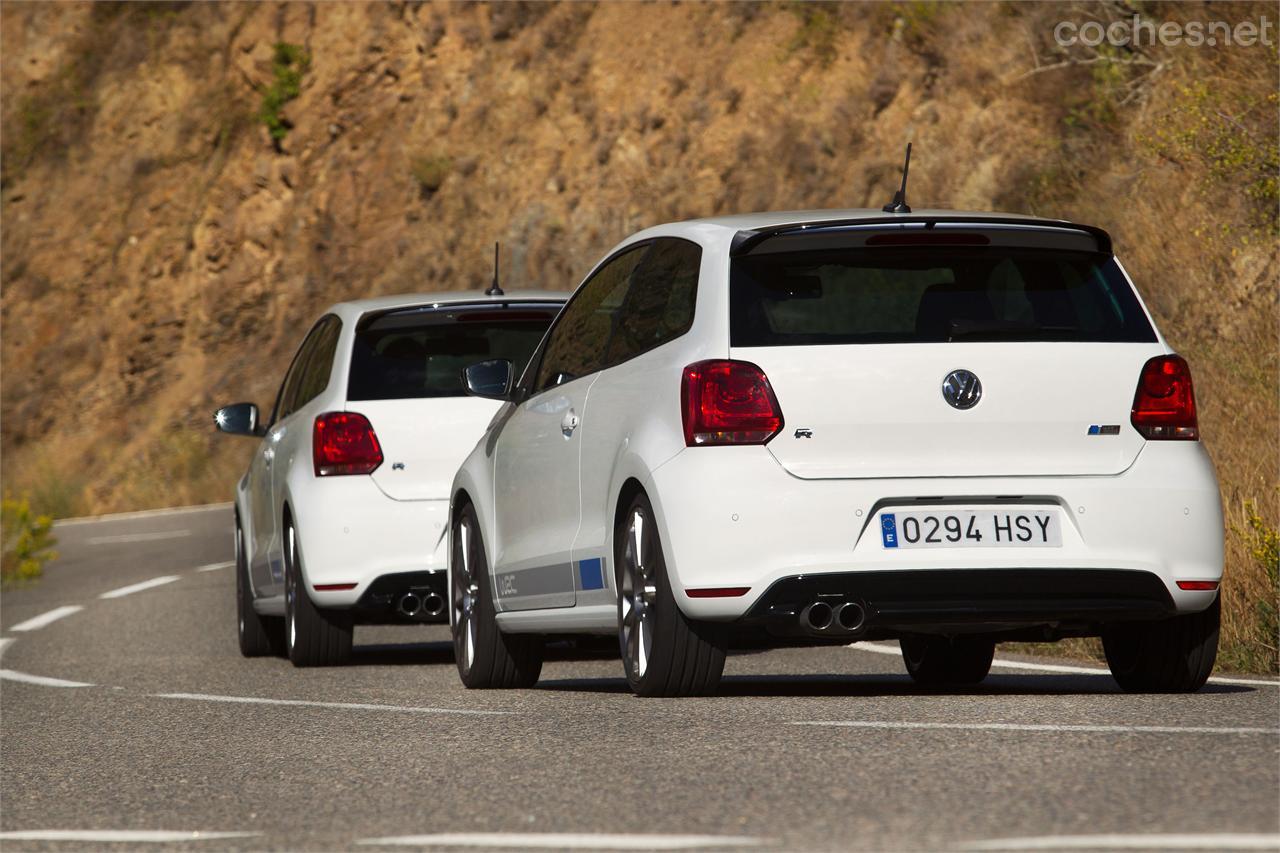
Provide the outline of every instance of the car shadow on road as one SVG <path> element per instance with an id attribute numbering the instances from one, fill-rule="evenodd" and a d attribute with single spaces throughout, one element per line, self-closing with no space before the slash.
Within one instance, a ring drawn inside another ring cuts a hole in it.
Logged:
<path id="1" fill-rule="evenodd" d="M 436 665 L 454 665 L 454 650 L 451 642 L 415 642 L 413 643 L 390 643 L 359 645 L 353 646 L 351 665 L 359 666 Z"/>
<path id="2" fill-rule="evenodd" d="M 845 674 L 809 674 L 805 675 L 739 675 L 723 677 L 716 695 L 720 697 L 869 697 L 920 696 L 1023 696 L 1124 695 L 1109 675 L 992 675 L 978 686 L 949 688 L 917 685 L 906 675 L 886 674 L 849 675 Z M 541 680 L 536 687 L 541 690 L 595 693 L 627 693 L 629 688 L 623 678 Z M 1252 688 L 1233 685 L 1210 684 L 1201 689 L 1200 694 L 1220 694 L 1250 692 Z"/>

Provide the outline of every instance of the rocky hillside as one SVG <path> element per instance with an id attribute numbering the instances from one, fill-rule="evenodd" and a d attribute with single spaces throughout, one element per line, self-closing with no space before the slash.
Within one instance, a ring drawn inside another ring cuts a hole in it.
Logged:
<path id="1" fill-rule="evenodd" d="M 1166 333 L 1196 369 L 1205 438 L 1224 478 L 1235 597 L 1229 634 L 1274 664 L 1274 622 L 1258 622 L 1256 601 L 1274 602 L 1274 562 L 1249 519 L 1274 530 L 1276 514 L 1277 53 L 1273 47 L 1060 48 L 1052 37 L 1057 21 L 1126 20 L 1133 11 L 1120 3 L 1003 5 L 909 2 L 868 5 L 780 4 L 4 4 L 0 7 L 3 455 L 5 489 L 62 515 L 226 499 L 251 445 L 211 435 L 208 415 L 217 403 L 248 399 L 268 404 L 298 338 L 327 302 L 382 293 L 482 287 L 494 239 L 508 247 L 507 284 L 568 289 L 616 240 L 649 223 L 732 211 L 883 204 L 894 188 L 903 142 L 914 140 L 911 200 L 920 205 L 1020 211 L 1082 219 L 1108 228 Z M 1277 18 L 1274 4 L 1141 4 L 1153 21 Z"/>

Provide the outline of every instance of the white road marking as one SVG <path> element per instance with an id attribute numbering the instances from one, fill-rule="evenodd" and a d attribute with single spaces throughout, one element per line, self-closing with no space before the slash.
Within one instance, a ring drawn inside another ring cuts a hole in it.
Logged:
<path id="1" fill-rule="evenodd" d="M 1084 725 L 1050 724 L 976 723 L 939 723 L 921 722 L 831 720 L 827 721 L 795 721 L 791 725 L 879 729 L 924 730 L 1011 731 L 1065 733 L 1123 733 L 1198 734 L 1231 735 L 1257 734 L 1280 735 L 1280 729 L 1253 727 L 1156 726 L 1136 725 Z"/>
<path id="2" fill-rule="evenodd" d="M 162 576 L 103 593 L 98 597 L 102 599 L 114 599 L 157 587 L 179 580 L 179 576 Z"/>
<path id="3" fill-rule="evenodd" d="M 2 656 L 6 648 L 15 641 L 15 638 L 0 638 L 0 656 Z"/>
<path id="4" fill-rule="evenodd" d="M 746 847 L 763 843 L 761 839 L 742 836 L 633 834 L 547 833 L 443 833 L 435 834 L 388 837 L 359 840 L 358 845 L 374 845 L 428 847 L 465 847 L 537 849 L 641 850 L 680 850 L 716 847 Z"/>
<path id="5" fill-rule="evenodd" d="M 79 517 L 55 520 L 55 527 L 70 526 L 141 518 L 160 517 L 171 515 L 209 511 L 228 510 L 234 506 L 231 502 L 213 504 L 166 508 L 93 516 Z"/>
<path id="6" fill-rule="evenodd" d="M 235 561 L 229 561 L 225 562 L 208 564 L 197 567 L 194 571 L 197 572 L 210 572 L 227 568 L 229 568 L 235 565 Z"/>
<path id="7" fill-rule="evenodd" d="M 92 687 L 94 684 L 28 674 L 6 669 L 0 669 L 0 679 L 49 687 L 71 688 Z"/>
<path id="8" fill-rule="evenodd" d="M 188 529 L 170 531 L 162 531 L 146 533 L 124 534 L 96 537 L 92 537 L 87 540 L 87 544 L 92 545 L 116 544 L 182 538 L 191 536 L 192 532 Z"/>
<path id="9" fill-rule="evenodd" d="M 65 617 L 81 611 L 84 607 L 77 605 L 66 605 L 52 610 L 12 626 L 9 630 L 17 632 L 26 632 L 39 629 Z"/>
<path id="10" fill-rule="evenodd" d="M 1108 849 L 1136 849 L 1253 850 L 1257 849 L 1272 850 L 1280 849 L 1280 835 L 1257 834 L 1219 833 L 1215 834 L 1158 834 L 1154 835 L 1116 834 L 1085 836 L 1049 836 L 987 840 L 965 844 L 963 849 L 990 851 L 1013 850 Z"/>
<path id="11" fill-rule="evenodd" d="M 1047 664 L 1019 661 L 1014 661 L 997 658 L 993 661 L 992 667 L 1069 674 L 1100 675 L 1110 675 L 1106 668 Z M 1280 687 L 1280 680 L 1247 679 L 1213 676 L 1208 680 L 1213 683 L 1259 686 Z M 886 645 L 874 643 L 861 642 L 852 644 L 848 647 L 858 650 L 901 657 L 901 651 L 897 645 Z"/>
<path id="12" fill-rule="evenodd" d="M 229 696 L 183 693 L 153 694 L 155 698 L 190 700 L 226 703 L 313 707 L 346 710 L 368 710 L 434 714 L 489 716 L 494 715 L 508 715 L 509 712 L 499 711 L 403 706 L 363 703 L 349 703 Z"/>
<path id="13" fill-rule="evenodd" d="M 0 839 L 15 840 L 85 842 L 94 843 L 173 843 L 187 841 L 255 837 L 262 834 L 255 832 L 221 832 L 142 830 L 26 830 L 0 832 Z"/>

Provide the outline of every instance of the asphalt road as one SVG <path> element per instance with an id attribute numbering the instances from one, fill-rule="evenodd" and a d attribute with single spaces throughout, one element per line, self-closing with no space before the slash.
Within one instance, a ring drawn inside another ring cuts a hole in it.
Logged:
<path id="1" fill-rule="evenodd" d="M 59 525 L 61 559 L 32 587 L 7 591 L 0 602 L 0 844 L 5 849 L 394 849 L 392 841 L 425 848 L 908 850 L 1084 849 L 1280 849 L 1280 686 L 1268 679 L 1213 682 L 1198 695 L 1124 696 L 1106 674 L 1028 658 L 997 667 L 980 689 L 945 694 L 913 687 L 896 655 L 860 647 L 775 651 L 731 656 L 718 698 L 644 701 L 627 694 L 616 657 L 565 652 L 547 664 L 536 690 L 469 692 L 459 685 L 445 628 L 357 628 L 355 662 L 339 669 L 297 670 L 283 659 L 242 659 L 235 642 L 230 510 L 219 509 Z"/>

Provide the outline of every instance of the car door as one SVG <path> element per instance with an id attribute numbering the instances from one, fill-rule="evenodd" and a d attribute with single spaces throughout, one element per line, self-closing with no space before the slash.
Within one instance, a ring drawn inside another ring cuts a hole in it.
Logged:
<path id="1" fill-rule="evenodd" d="M 502 610 L 520 610 L 574 606 L 576 594 L 575 571 L 570 558 L 580 522 L 580 438 L 585 417 L 587 394 L 600 369 L 632 271 L 642 251 L 628 249 L 603 264 L 579 289 L 563 309 L 522 381 L 514 407 L 499 435 L 495 446 L 494 483 L 497 546 L 494 562 L 494 593 Z"/>
<path id="2" fill-rule="evenodd" d="M 284 434 L 281 421 L 285 413 L 293 410 L 299 382 L 308 360 L 308 355 L 315 347 L 318 329 L 314 326 L 299 347 L 283 380 L 270 416 L 264 437 L 250 466 L 250 484 L 252 527 L 252 550 L 250 568 L 256 594 L 260 596 L 272 594 L 277 591 L 283 577 L 278 544 L 278 517 L 273 498 L 273 474 L 279 443 Z"/>
<path id="3" fill-rule="evenodd" d="M 581 518 L 572 558 L 578 573 L 577 606 L 612 604 L 615 600 L 613 554 L 606 549 L 616 515 L 610 492 L 616 461 L 622 448 L 638 449 L 632 438 L 637 427 L 661 405 L 675 411 L 682 360 L 669 350 L 658 349 L 685 334 L 693 323 L 702 252 L 700 245 L 680 238 L 665 237 L 654 240 L 631 276 L 631 280 L 608 347 L 601 377 L 590 389 L 580 451 L 580 484 Z"/>
<path id="4" fill-rule="evenodd" d="M 273 578 L 280 592 L 283 588 L 283 505 L 287 495 L 285 486 L 294 465 L 312 466 L 311 435 L 314 414 L 307 406 L 328 387 L 341 326 L 337 316 L 328 315 L 318 321 L 300 355 L 296 380 L 287 393 L 288 405 L 283 408 L 278 421 L 268 432 L 267 439 L 271 444 L 271 503 L 277 532 L 271 547 Z"/>

